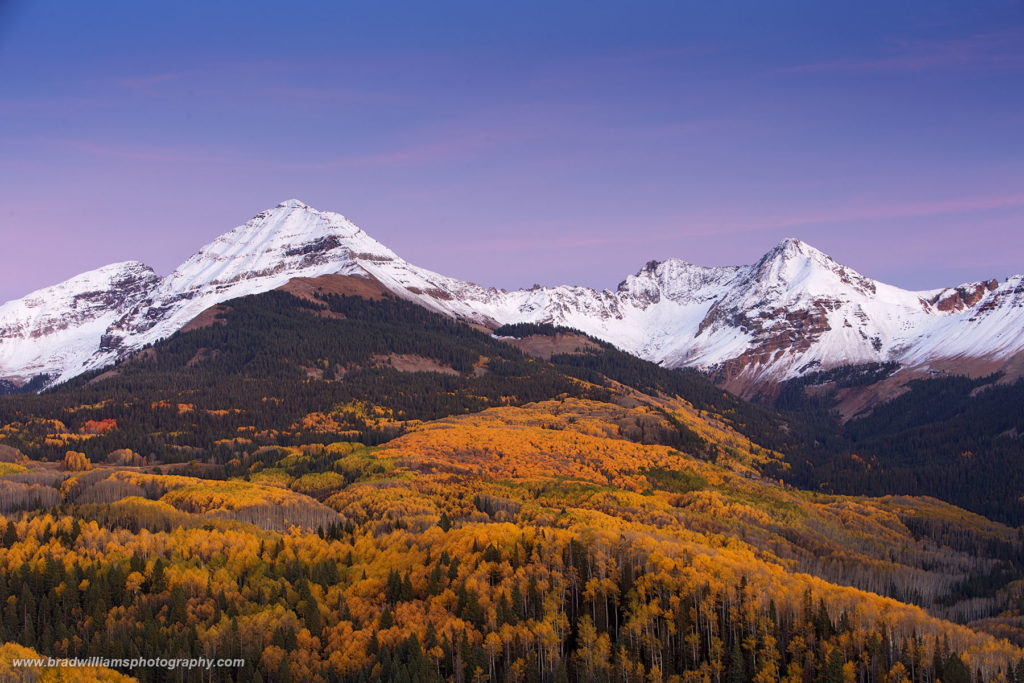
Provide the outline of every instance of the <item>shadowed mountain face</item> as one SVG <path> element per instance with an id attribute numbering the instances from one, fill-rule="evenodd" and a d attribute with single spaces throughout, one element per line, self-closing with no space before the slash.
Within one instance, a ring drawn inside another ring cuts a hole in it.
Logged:
<path id="1" fill-rule="evenodd" d="M 707 268 L 675 259 L 649 263 L 612 291 L 566 286 L 505 292 L 454 279 L 409 264 L 339 214 L 319 211 L 292 199 L 262 213 L 208 245 L 163 279 L 139 263 L 115 264 L 0 306 L 0 377 L 16 386 L 43 374 L 58 382 L 106 365 L 180 329 L 212 307 L 232 298 L 276 289 L 295 279 L 331 274 L 358 278 L 432 311 L 492 328 L 509 323 L 539 322 L 576 328 L 637 356 L 670 367 L 693 367 L 709 373 L 719 385 L 746 396 L 776 393 L 779 383 L 846 365 L 892 363 L 896 386 L 937 371 L 989 373 L 999 369 L 1016 373 L 1024 346 L 1024 288 L 1020 277 L 924 292 L 908 292 L 865 277 L 797 239 L 783 241 L 752 266 Z M 870 406 L 893 393 L 880 390 L 876 395 L 861 393 L 856 400 Z"/>

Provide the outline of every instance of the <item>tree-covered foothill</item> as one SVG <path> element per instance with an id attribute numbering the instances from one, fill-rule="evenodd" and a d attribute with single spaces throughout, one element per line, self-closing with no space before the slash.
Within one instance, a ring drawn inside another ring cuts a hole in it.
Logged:
<path id="1" fill-rule="evenodd" d="M 907 392 L 873 409 L 869 414 L 843 423 L 830 410 L 828 397 L 799 401 L 799 391 L 783 391 L 794 420 L 815 426 L 816 440 L 793 444 L 787 451 L 788 470 L 777 474 L 804 488 L 822 488 L 843 493 L 874 495 L 897 494 L 933 496 L 1000 521 L 1015 525 L 1024 524 L 1024 471 L 1019 464 L 1024 461 L 1024 381 L 1000 382 L 998 377 L 949 377 L 910 381 Z"/>

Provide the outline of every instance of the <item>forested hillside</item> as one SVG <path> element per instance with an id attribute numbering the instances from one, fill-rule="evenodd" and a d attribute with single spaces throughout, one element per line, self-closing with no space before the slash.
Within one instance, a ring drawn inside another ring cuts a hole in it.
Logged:
<path id="1" fill-rule="evenodd" d="M 275 292 L 231 301 L 192 329 L 155 344 L 117 365 L 42 394 L 0 398 L 0 639 L 7 654 L 31 649 L 43 656 L 241 657 L 245 666 L 204 671 L 135 670 L 127 673 L 143 681 L 723 681 L 1023 681 L 1024 542 L 1017 530 L 930 498 L 854 497 L 804 491 L 783 482 L 789 450 L 805 443 L 810 426 L 724 393 L 695 373 L 666 370 L 592 341 L 546 359 L 529 356 L 504 340 L 396 300 L 325 295 L 309 299 Z M 522 327 L 497 330 L 497 337 L 523 338 L 567 331 Z"/>
<path id="2" fill-rule="evenodd" d="M 1024 470 L 1019 466 L 1024 460 L 1024 380 L 1003 383 L 998 375 L 975 379 L 956 376 L 912 381 L 905 393 L 862 416 L 844 423 L 830 411 L 832 404 L 828 393 L 809 399 L 798 386 L 791 386 L 775 405 L 785 409 L 793 422 L 814 426 L 814 448 L 795 443 L 789 450 L 787 479 L 798 486 L 865 495 L 904 494 L 933 496 L 1012 525 L 1024 525 Z"/>

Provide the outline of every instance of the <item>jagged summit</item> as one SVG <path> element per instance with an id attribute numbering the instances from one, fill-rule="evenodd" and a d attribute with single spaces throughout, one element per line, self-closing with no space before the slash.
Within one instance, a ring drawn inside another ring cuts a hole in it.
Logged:
<path id="1" fill-rule="evenodd" d="M 822 257 L 828 258 L 826 254 L 809 244 L 795 237 L 788 237 L 777 243 L 767 254 L 779 254 L 789 256 Z"/>
<path id="2" fill-rule="evenodd" d="M 326 264 L 342 266 L 352 260 L 353 254 L 371 253 L 381 258 L 396 258 L 395 254 L 339 214 L 317 211 L 297 200 L 289 200 L 272 209 L 262 212 L 244 224 L 222 235 L 198 251 L 168 277 L 165 288 L 168 292 L 192 289 L 210 284 L 222 285 L 278 273 L 305 270 Z"/>
<path id="3" fill-rule="evenodd" d="M 795 268 L 815 266 L 831 269 L 839 264 L 828 255 L 807 243 L 795 238 L 786 238 L 778 243 L 758 260 L 754 266 L 757 270 L 782 269 L 787 268 L 791 270 Z"/>
<path id="4" fill-rule="evenodd" d="M 672 367 L 695 366 L 712 372 L 723 384 L 737 390 L 838 365 L 884 361 L 921 364 L 948 357 L 1008 358 L 1024 350 L 1024 288 L 1019 277 L 927 292 L 910 292 L 867 278 L 796 237 L 782 240 L 751 266 L 706 267 L 678 259 L 652 260 L 621 282 L 615 291 L 569 286 L 502 291 L 462 281 L 411 265 L 339 213 L 318 211 L 296 198 L 264 211 L 207 244 L 163 279 L 139 261 L 112 264 L 0 306 L 0 378 L 19 382 L 43 373 L 62 380 L 101 366 L 180 329 L 205 310 L 224 301 L 281 287 L 292 279 L 338 274 L 371 279 L 396 295 L 448 315 L 490 326 L 516 322 L 548 322 L 577 328 L 640 356 Z"/>
<path id="5" fill-rule="evenodd" d="M 759 269 L 767 267 L 800 267 L 815 266 L 831 270 L 839 268 L 844 268 L 829 255 L 804 241 L 794 238 L 786 238 L 778 243 L 763 256 L 758 261 L 755 265 Z"/>

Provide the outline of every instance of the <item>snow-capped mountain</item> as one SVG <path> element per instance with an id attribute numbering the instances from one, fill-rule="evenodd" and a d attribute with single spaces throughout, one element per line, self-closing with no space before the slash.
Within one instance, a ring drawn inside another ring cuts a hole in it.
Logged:
<path id="1" fill-rule="evenodd" d="M 612 291 L 569 286 L 503 291 L 451 278 L 410 264 L 339 214 L 318 211 L 294 199 L 260 214 L 204 247 L 168 276 L 161 278 L 139 262 L 110 265 L 0 306 L 0 378 L 20 382 L 44 373 L 58 382 L 107 364 L 147 344 L 176 332 L 210 307 L 233 298 L 281 287 L 293 278 L 340 274 L 373 279 L 396 295 L 442 313 L 493 327 L 512 322 L 545 322 L 574 327 L 646 359 L 674 367 L 691 366 L 709 371 L 725 386 L 745 392 L 762 385 L 841 365 L 891 361 L 920 368 L 939 361 L 978 359 L 992 364 L 1024 352 L 1024 283 L 1020 277 L 915 293 L 869 279 L 797 239 L 784 240 L 752 266 L 703 267 L 675 259 L 649 263 Z"/>

